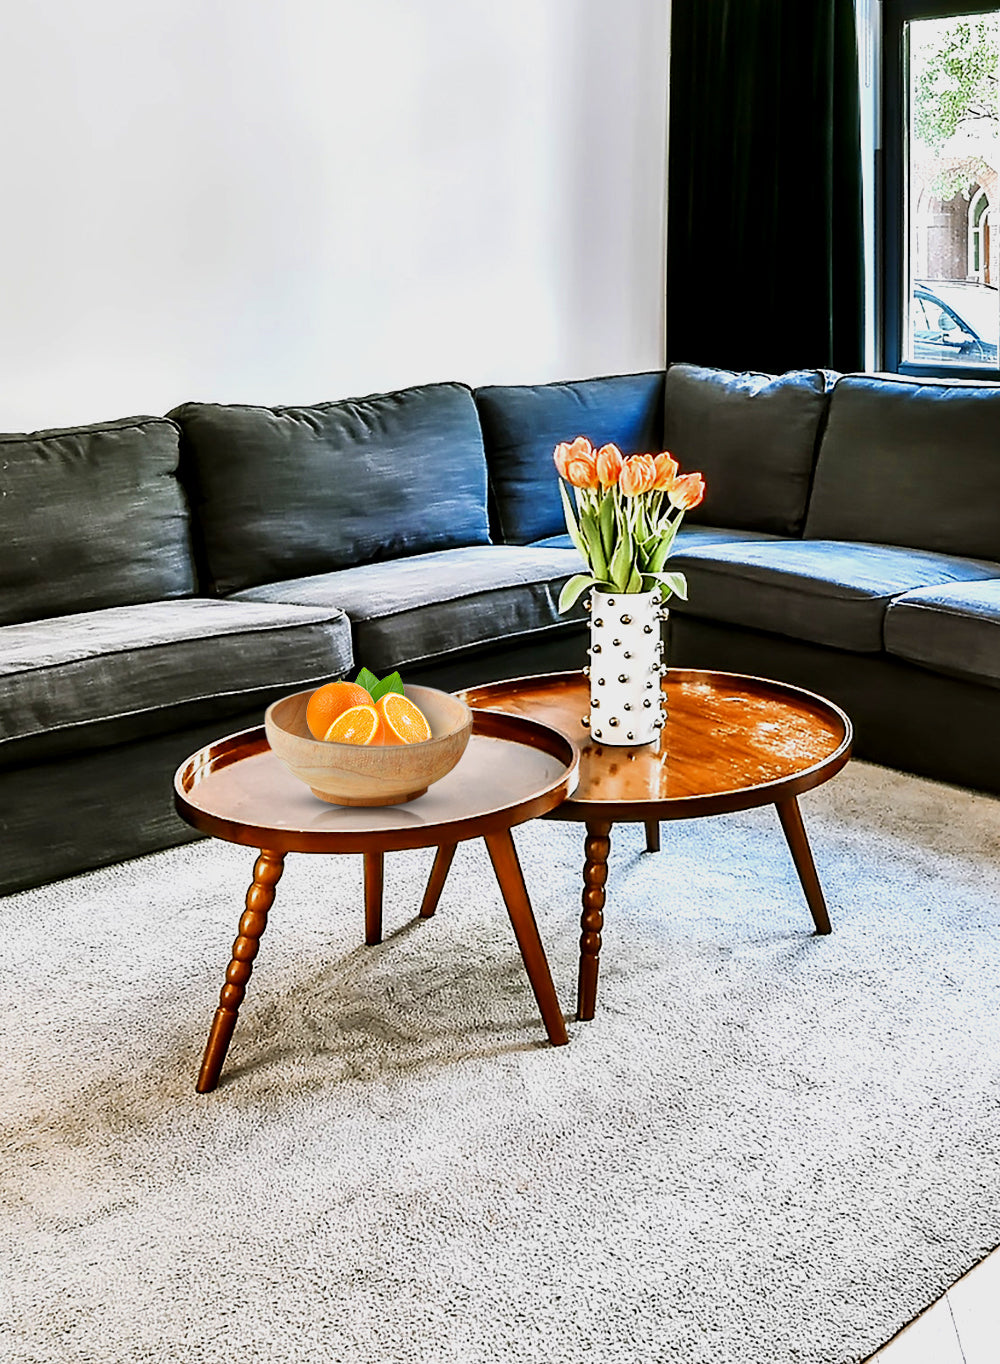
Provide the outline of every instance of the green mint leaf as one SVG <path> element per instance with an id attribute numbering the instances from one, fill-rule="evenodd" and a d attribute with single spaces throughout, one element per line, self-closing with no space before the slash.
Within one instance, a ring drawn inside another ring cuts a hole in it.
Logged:
<path id="1" fill-rule="evenodd" d="M 373 700 L 377 701 L 384 695 L 391 692 L 405 694 L 402 680 L 399 671 L 394 671 L 370 688 Z"/>
<path id="2" fill-rule="evenodd" d="M 356 679 L 356 684 L 362 686 L 372 694 L 373 688 L 377 686 L 379 680 L 375 674 L 365 667 L 362 667 Z"/>

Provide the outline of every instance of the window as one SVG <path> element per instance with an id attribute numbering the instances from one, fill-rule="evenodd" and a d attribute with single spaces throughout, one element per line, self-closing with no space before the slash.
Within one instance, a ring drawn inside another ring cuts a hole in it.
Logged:
<path id="1" fill-rule="evenodd" d="M 880 220 L 881 304 L 883 363 L 888 369 L 919 375 L 947 374 L 986 378 L 997 372 L 1000 323 L 1000 234 L 990 231 L 1000 191 L 1000 103 L 997 83 L 1000 48 L 1000 5 L 958 0 L 884 0 L 882 135 L 884 173 Z"/>

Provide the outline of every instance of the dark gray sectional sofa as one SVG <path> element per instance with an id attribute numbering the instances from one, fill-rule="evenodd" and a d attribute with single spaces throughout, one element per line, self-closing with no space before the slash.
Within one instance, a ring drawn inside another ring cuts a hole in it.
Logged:
<path id="1" fill-rule="evenodd" d="M 564 530 L 551 456 L 555 443 L 581 433 L 631 452 L 666 448 L 707 478 L 707 499 L 686 521 L 675 559 L 689 579 L 689 602 L 672 602 L 668 658 L 673 663 L 777 676 L 827 694 L 852 713 L 860 756 L 994 793 L 1000 788 L 1000 386 L 916 383 L 870 375 L 742 375 L 675 364 L 663 372 L 533 386 L 428 385 L 364 399 L 280 408 L 188 403 L 168 414 L 0 439 L 0 889 L 3 893 L 193 837 L 172 811 L 171 774 L 200 743 L 259 722 L 270 699 L 365 666 L 444 687 L 582 665 L 586 638 L 582 609 L 558 616 L 558 589 L 580 564 Z"/>

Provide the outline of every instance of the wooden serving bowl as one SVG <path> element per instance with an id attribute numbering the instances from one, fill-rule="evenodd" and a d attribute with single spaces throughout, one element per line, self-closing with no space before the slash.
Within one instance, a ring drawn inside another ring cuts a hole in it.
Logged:
<path id="1" fill-rule="evenodd" d="M 265 732 L 272 750 L 285 766 L 321 800 L 344 806 L 386 806 L 410 801 L 424 794 L 430 785 L 442 778 L 458 763 L 468 743 L 472 726 L 472 712 L 465 702 L 442 690 L 415 685 L 405 687 L 405 695 L 424 713 L 432 732 L 431 739 L 413 744 L 366 746 L 313 739 L 306 722 L 306 706 L 314 690 L 306 690 L 275 701 L 265 712 Z"/>

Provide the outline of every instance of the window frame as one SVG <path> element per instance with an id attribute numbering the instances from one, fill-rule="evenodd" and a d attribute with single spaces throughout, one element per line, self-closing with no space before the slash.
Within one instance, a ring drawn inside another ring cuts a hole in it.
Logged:
<path id="1" fill-rule="evenodd" d="M 888 371 L 916 378 L 962 378 L 993 382 L 1000 376 L 1000 362 L 995 366 L 932 365 L 903 360 L 903 304 L 908 292 L 906 272 L 909 243 L 908 206 L 906 199 L 907 136 L 909 125 L 908 91 L 906 81 L 906 23 L 913 20 L 970 16 L 1000 11 L 1000 0 L 882 0 L 881 71 L 881 173 L 877 178 L 877 245 L 876 274 L 878 297 L 880 366 Z"/>

